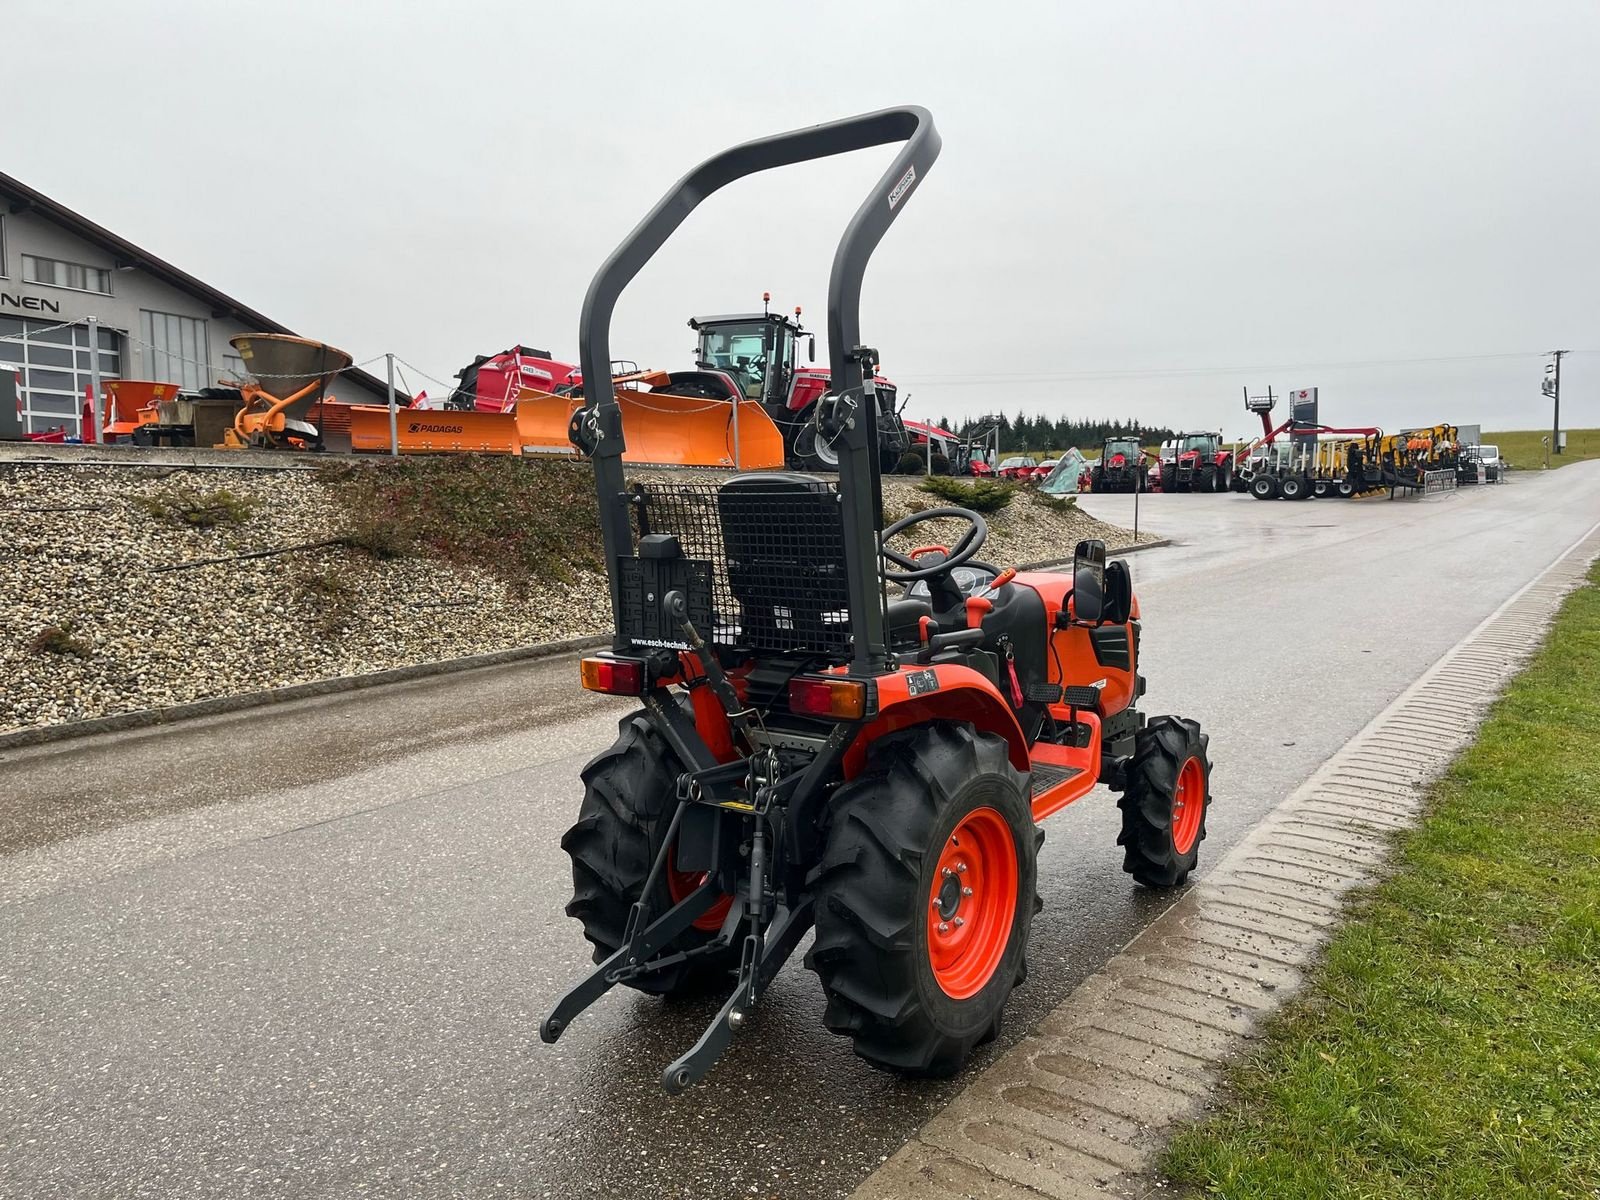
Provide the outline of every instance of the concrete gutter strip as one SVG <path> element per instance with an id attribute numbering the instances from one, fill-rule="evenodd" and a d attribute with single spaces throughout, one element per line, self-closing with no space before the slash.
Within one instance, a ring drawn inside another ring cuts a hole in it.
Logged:
<path id="1" fill-rule="evenodd" d="M 341 676 L 281 687 L 214 698 L 157 709 L 148 709 L 0 734 L 0 753 L 9 750 L 122 731 L 165 725 L 187 719 L 219 715 L 252 708 L 523 661 L 531 661 L 597 648 L 610 644 L 611 634 L 574 638 L 355 675 Z M 1163 539 L 1109 552 L 1114 555 L 1131 553 L 1169 544 Z M 1058 562 L 1027 564 L 1018 570 L 1039 570 L 1062 565 Z"/>
<path id="2" fill-rule="evenodd" d="M 579 637 L 446 660 L 416 664 L 363 674 L 328 678 L 288 686 L 208 699 L 157 709 L 148 709 L 0 734 L 0 754 L 8 750 L 121 731 L 165 725 L 182 720 L 220 715 L 242 710 L 465 671 L 554 657 L 610 644 L 608 635 Z"/>
<path id="3" fill-rule="evenodd" d="M 1428 787 L 1470 742 L 1492 702 L 1540 644 L 1564 596 L 1581 582 L 1600 549 L 1600 524 L 1441 659 L 1284 802 L 1210 873 L 973 1082 L 853 1193 L 852 1200 L 1079 1200 L 1086 1197 L 1147 1195 L 1158 1183 L 1147 1174 L 1175 1126 L 1201 1116 L 1222 1062 L 1243 1050 L 1262 1019 L 1280 1007 L 1301 985 L 1303 974 L 1337 924 L 1348 891 L 1373 880 L 1387 860 L 1392 834 L 1418 821 Z"/>

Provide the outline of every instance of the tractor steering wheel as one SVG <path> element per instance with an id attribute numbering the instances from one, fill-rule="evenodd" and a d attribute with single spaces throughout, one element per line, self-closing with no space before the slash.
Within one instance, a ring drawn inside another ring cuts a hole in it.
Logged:
<path id="1" fill-rule="evenodd" d="M 986 540 L 988 529 L 983 517 L 975 511 L 957 507 L 939 507 L 914 513 L 895 522 L 882 532 L 879 548 L 884 559 L 901 567 L 900 571 L 882 570 L 883 577 L 891 582 L 906 584 L 931 578 L 972 560 Z M 959 540 L 940 562 L 923 568 L 917 565 L 915 551 L 910 557 L 888 548 L 888 541 L 920 522 L 949 518 L 962 519 L 969 525 Z"/>

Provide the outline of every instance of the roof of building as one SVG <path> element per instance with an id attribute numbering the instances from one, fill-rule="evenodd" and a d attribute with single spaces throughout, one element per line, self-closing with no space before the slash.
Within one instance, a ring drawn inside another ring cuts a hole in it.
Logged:
<path id="1" fill-rule="evenodd" d="M 8 210 L 12 213 L 35 212 L 79 237 L 103 248 L 112 255 L 116 265 L 135 267 L 181 291 L 209 303 L 214 317 L 234 319 L 258 332 L 301 335 L 141 248 L 7 174 L 0 172 L 0 195 L 9 199 Z M 351 368 L 345 373 L 366 389 L 386 395 L 388 385 L 386 381 L 358 368 Z"/>

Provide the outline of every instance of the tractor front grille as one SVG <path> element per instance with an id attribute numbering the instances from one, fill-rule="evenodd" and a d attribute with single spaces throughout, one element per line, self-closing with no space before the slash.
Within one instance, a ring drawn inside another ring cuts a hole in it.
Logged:
<path id="1" fill-rule="evenodd" d="M 843 523 L 839 496 L 835 485 L 802 474 L 775 473 L 737 476 L 722 485 L 686 483 L 636 485 L 629 496 L 636 539 L 646 534 L 675 534 L 686 559 L 709 564 L 711 580 L 711 628 L 699 631 L 711 642 L 731 648 L 842 659 L 848 655 L 850 634 Z"/>

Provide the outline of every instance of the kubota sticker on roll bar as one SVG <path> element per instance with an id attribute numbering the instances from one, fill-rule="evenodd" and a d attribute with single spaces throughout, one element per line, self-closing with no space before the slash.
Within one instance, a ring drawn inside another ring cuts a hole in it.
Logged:
<path id="1" fill-rule="evenodd" d="M 913 163 L 907 170 L 888 196 L 889 208 L 894 209 L 902 197 L 916 181 L 915 167 Z"/>

